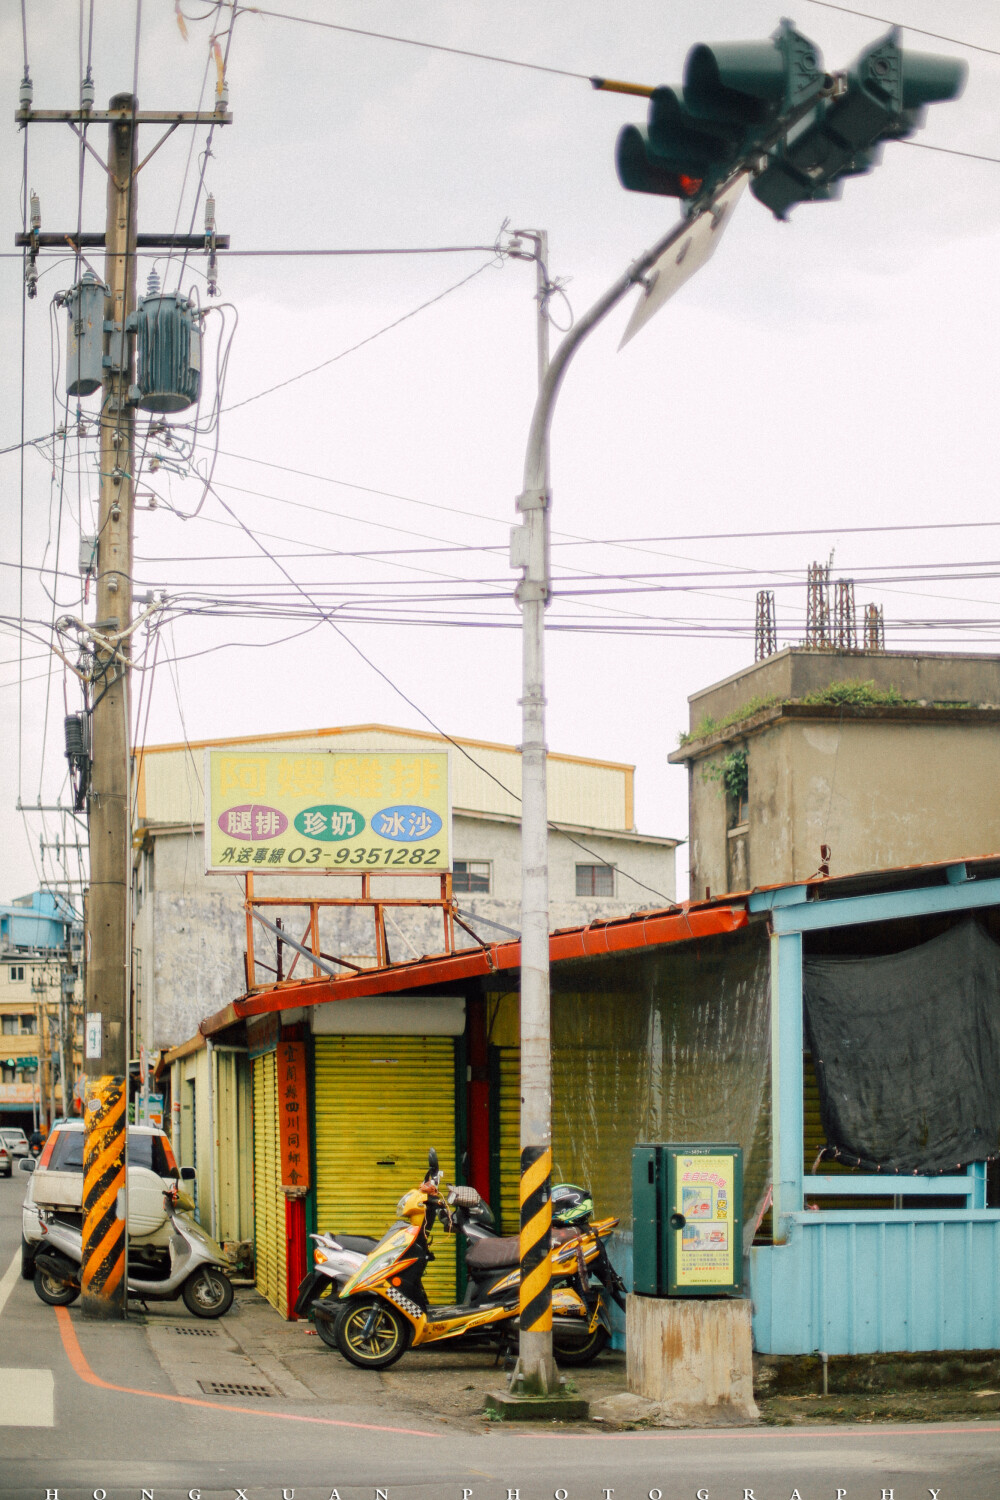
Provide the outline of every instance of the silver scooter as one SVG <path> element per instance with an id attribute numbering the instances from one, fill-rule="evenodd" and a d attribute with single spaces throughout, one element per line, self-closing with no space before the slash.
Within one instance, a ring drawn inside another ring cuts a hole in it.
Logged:
<path id="1" fill-rule="evenodd" d="M 375 1247 L 378 1240 L 369 1237 L 326 1233 L 314 1233 L 310 1237 L 316 1244 L 313 1253 L 313 1268 L 303 1279 L 299 1287 L 294 1308 L 295 1316 L 307 1318 L 314 1303 L 328 1296 L 336 1302 L 342 1288 Z"/>
<path id="2" fill-rule="evenodd" d="M 128 1282 L 128 1296 L 143 1302 L 182 1299 L 188 1310 L 197 1317 L 211 1319 L 223 1316 L 233 1304 L 234 1290 L 225 1269 L 231 1264 L 223 1249 L 200 1228 L 188 1212 L 178 1209 L 174 1192 L 163 1192 L 164 1218 L 170 1225 L 166 1245 L 155 1255 L 148 1254 L 141 1264 L 142 1277 L 135 1274 L 140 1267 L 131 1264 Z M 67 1306 L 80 1295 L 80 1268 L 82 1260 L 82 1228 L 66 1222 L 65 1218 L 43 1208 L 39 1214 L 42 1237 L 34 1256 L 34 1287 L 39 1298 L 50 1306 Z"/>

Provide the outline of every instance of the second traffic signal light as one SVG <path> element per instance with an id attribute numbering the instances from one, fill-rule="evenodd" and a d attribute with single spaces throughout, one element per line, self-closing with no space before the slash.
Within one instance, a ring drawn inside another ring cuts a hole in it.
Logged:
<path id="1" fill-rule="evenodd" d="M 752 183 L 751 192 L 781 219 L 796 202 L 829 200 L 840 196 L 842 178 L 866 172 L 880 160 L 884 141 L 906 137 L 923 124 L 926 104 L 957 98 L 964 86 L 967 70 L 963 61 L 927 54 L 904 53 L 897 28 L 892 28 L 885 38 L 865 50 L 847 72 L 844 87 L 833 99 L 821 99 L 807 118 L 773 151 L 769 165 Z"/>

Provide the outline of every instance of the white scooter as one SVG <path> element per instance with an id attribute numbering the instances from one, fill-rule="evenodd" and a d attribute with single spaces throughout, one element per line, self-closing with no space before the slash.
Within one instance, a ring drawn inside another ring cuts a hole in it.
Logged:
<path id="1" fill-rule="evenodd" d="M 223 1249 L 200 1228 L 190 1214 L 176 1207 L 176 1190 L 162 1192 L 163 1212 L 160 1231 L 147 1234 L 140 1245 L 130 1242 L 130 1252 L 135 1246 L 141 1259 L 130 1253 L 128 1296 L 143 1302 L 182 1299 L 190 1312 L 200 1318 L 222 1317 L 233 1304 L 234 1290 L 225 1269 L 231 1264 Z M 34 1287 L 39 1298 L 50 1306 L 67 1306 L 80 1295 L 80 1268 L 82 1260 L 82 1229 L 47 1210 L 39 1210 L 42 1237 L 34 1256 Z"/>
<path id="2" fill-rule="evenodd" d="M 313 1303 L 327 1297 L 336 1301 L 342 1288 L 375 1247 L 378 1240 L 369 1237 L 317 1232 L 309 1237 L 317 1243 L 313 1253 L 313 1270 L 305 1275 L 299 1287 L 293 1312 L 299 1317 L 308 1316 Z"/>

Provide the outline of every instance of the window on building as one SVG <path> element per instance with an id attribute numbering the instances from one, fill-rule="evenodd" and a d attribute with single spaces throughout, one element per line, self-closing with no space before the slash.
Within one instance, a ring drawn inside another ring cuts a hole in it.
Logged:
<path id="1" fill-rule="evenodd" d="M 0 1075 L 2 1075 L 2 1082 L 6 1084 L 14 1083 L 16 1078 L 16 1072 L 15 1068 L 4 1065 L 0 1069 Z"/>
<path id="2" fill-rule="evenodd" d="M 612 865 L 603 864 L 576 864 L 576 896 L 615 896 L 615 870 Z"/>
<path id="3" fill-rule="evenodd" d="M 37 1034 L 37 1017 L 33 1014 L 20 1014 L 20 1034 Z"/>
<path id="4" fill-rule="evenodd" d="M 17 1035 L 19 1016 L 6 1014 L 0 1018 L 0 1024 L 2 1024 L 2 1031 L 0 1034 L 7 1035 Z"/>
<path id="5" fill-rule="evenodd" d="M 453 891 L 457 893 L 489 893 L 491 886 L 491 864 L 487 861 L 455 860 L 453 864 Z"/>
<path id="6" fill-rule="evenodd" d="M 9 979 L 13 982 L 22 982 L 25 978 L 25 969 L 24 965 L 11 965 L 9 968 Z"/>

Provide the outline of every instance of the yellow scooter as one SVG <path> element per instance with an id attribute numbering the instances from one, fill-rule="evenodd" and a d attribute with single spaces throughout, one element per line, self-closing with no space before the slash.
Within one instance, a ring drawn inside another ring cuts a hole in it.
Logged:
<path id="1" fill-rule="evenodd" d="M 428 1178 L 398 1201 L 396 1221 L 343 1288 L 336 1303 L 331 1298 L 313 1306 L 316 1328 L 323 1340 L 359 1368 L 388 1368 L 408 1350 L 447 1342 L 451 1348 L 513 1350 L 517 1337 L 520 1269 L 518 1237 L 471 1235 L 466 1260 L 471 1280 L 463 1304 L 429 1307 L 422 1283 L 423 1270 L 431 1257 L 431 1229 L 439 1219 L 446 1232 L 463 1232 L 471 1209 L 481 1201 L 471 1188 L 445 1188 L 434 1150 L 430 1151 Z M 611 1326 L 604 1285 L 620 1304 L 623 1286 L 608 1262 L 604 1242 L 619 1221 L 613 1218 L 570 1228 L 553 1227 L 553 1350 L 558 1363 L 577 1365 L 590 1362 L 607 1346 Z M 605 1285 L 592 1283 L 592 1271 Z"/>

